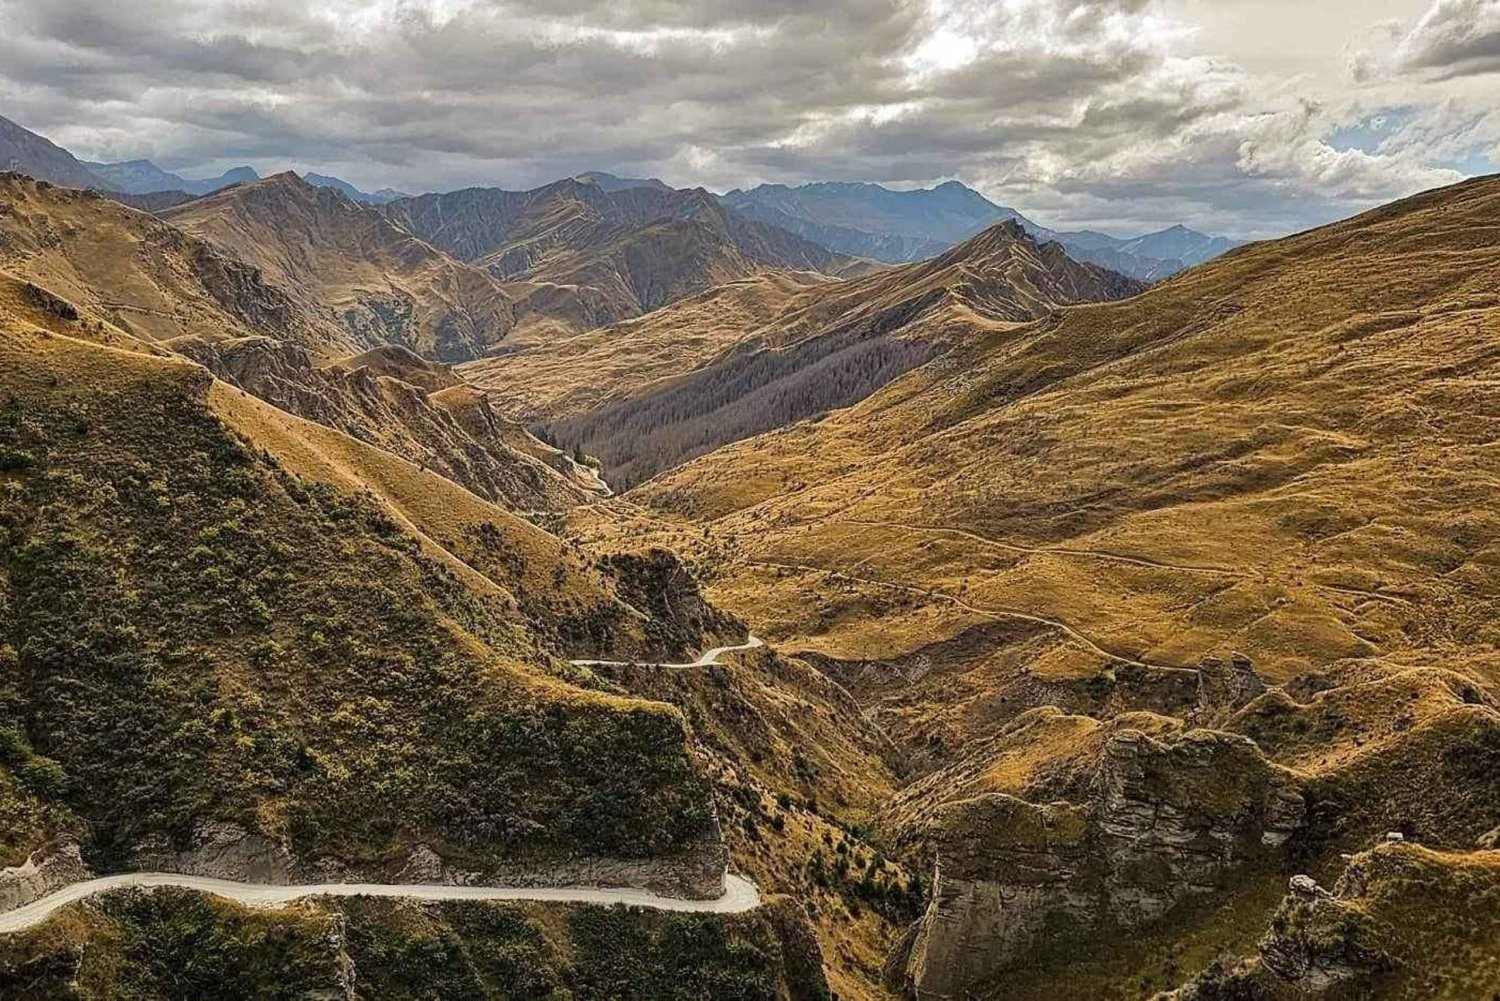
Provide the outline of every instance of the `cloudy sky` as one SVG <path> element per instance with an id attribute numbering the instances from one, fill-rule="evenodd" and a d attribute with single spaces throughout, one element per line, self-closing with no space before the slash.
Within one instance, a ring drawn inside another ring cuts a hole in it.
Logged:
<path id="1" fill-rule="evenodd" d="M 763 181 L 868 180 L 909 187 L 957 178 L 1049 225 L 1131 232 L 1180 222 L 1235 236 L 1269 236 L 1323 222 L 1417 190 L 1500 169 L 1500 0 L 373 0 L 0 0 L 0 112 L 89 159 L 146 158 L 193 177 L 238 164 L 334 173 L 367 188 L 442 189 L 471 184 L 523 187 L 593 168 L 722 190 Z"/>

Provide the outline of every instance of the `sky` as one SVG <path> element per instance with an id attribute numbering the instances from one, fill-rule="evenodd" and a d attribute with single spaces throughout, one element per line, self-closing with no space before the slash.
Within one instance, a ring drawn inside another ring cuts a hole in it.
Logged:
<path id="1" fill-rule="evenodd" d="M 721 190 L 764 182 L 859 180 L 913 188 L 956 178 L 1054 228 L 1094 228 L 1125 235 L 1180 223 L 1235 237 L 1274 236 L 1324 223 L 1404 195 L 1500 168 L 1500 0 L 371 0 L 0 0 L 0 113 L 91 160 L 147 158 L 192 177 L 237 165 L 333 173 L 367 189 L 442 190 L 476 184 L 524 188 L 590 169 Z"/>

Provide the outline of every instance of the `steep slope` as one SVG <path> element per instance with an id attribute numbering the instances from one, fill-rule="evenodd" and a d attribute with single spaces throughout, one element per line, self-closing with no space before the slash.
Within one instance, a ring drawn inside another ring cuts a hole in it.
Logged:
<path id="1" fill-rule="evenodd" d="M 736 190 L 722 196 L 723 203 L 740 214 L 783 229 L 841 252 L 897 264 L 933 257 L 1000 221 L 1015 220 L 1040 242 L 1060 242 L 1074 259 L 1095 264 L 1143 281 L 1157 281 L 1232 249 L 1239 244 L 1221 237 L 1210 237 L 1181 226 L 1135 238 L 1119 238 L 1091 231 L 1059 232 L 1036 224 L 1013 209 L 999 206 L 959 182 L 950 181 L 931 189 L 895 191 L 873 184 L 822 182 L 798 186 L 762 185 L 748 191 Z"/>
<path id="2" fill-rule="evenodd" d="M 512 303 L 500 282 L 483 272 L 455 260 L 390 224 L 373 210 L 357 205 L 333 189 L 313 187 L 289 172 L 253 184 L 237 186 L 162 212 L 163 219 L 222 246 L 259 267 L 269 281 L 285 289 L 304 311 L 336 325 L 342 332 L 341 342 L 328 348 L 331 356 L 350 354 L 389 343 L 403 345 L 426 357 L 449 361 L 476 357 L 506 336 L 514 322 Z"/>
<path id="3" fill-rule="evenodd" d="M 546 422 L 555 441 L 602 458 L 609 481 L 623 488 L 719 445 L 852 403 L 946 348 L 964 322 L 1004 326 L 1051 313 L 1057 306 L 1131 295 L 1140 287 L 1129 279 L 1071 261 L 1056 244 L 1038 246 L 1014 222 L 998 226 L 936 259 L 843 282 L 819 283 L 798 291 L 784 283 L 761 283 L 674 306 L 631 327 L 579 343 L 585 355 L 572 355 L 570 341 L 554 352 L 500 358 L 467 371 L 480 384 L 501 386 L 510 397 L 528 401 L 539 388 L 552 393 L 556 407 L 557 368 L 571 373 L 572 384 L 592 388 L 562 395 L 561 400 L 597 399 L 591 411 L 566 416 L 537 407 L 520 413 L 525 420 Z M 770 295 L 772 304 L 742 310 L 743 327 L 730 335 L 719 302 L 754 296 L 758 288 Z M 600 364 L 614 365 L 622 379 L 598 392 Z M 656 381 L 647 383 L 621 356 L 627 350 Z M 659 354 L 672 357 L 671 365 L 656 364 Z"/>
<path id="4" fill-rule="evenodd" d="M 819 288 L 837 280 L 810 273 L 769 271 L 719 285 L 646 316 L 544 342 L 521 351 L 463 364 L 460 369 L 464 377 L 495 392 L 509 412 L 526 422 L 557 422 L 658 390 L 673 379 L 696 371 L 782 317 L 797 312 Z"/>
<path id="5" fill-rule="evenodd" d="M 405 1001 L 486 998 L 567 998 L 579 1001 L 698 1001 L 707 997 L 750 1001 L 829 1001 L 818 950 L 795 903 L 781 899 L 742 915 L 669 914 L 635 909 L 543 904 L 425 903 L 374 899 L 317 899 L 278 909 L 240 907 L 182 891 L 118 892 L 90 905 L 77 905 L 42 928 L 0 939 L 0 994 L 13 1001 L 109 1001 L 120 998 L 337 998 L 349 1001 Z"/>
<path id="6" fill-rule="evenodd" d="M 519 283 L 519 340 L 533 342 L 633 317 L 725 281 L 741 278 L 763 268 L 836 271 L 850 267 L 849 259 L 783 231 L 728 213 L 704 190 L 679 191 L 659 184 L 636 186 L 596 182 L 591 174 L 525 192 L 475 188 L 395 202 L 382 208 L 387 217 L 436 246 L 510 282 Z"/>
<path id="7" fill-rule="evenodd" d="M 1446 854 L 1462 880 L 1464 853 L 1492 844 L 1500 744 L 1500 663 L 1493 633 L 1499 529 L 1489 499 L 1500 479 L 1491 445 L 1496 426 L 1500 177 L 1420 195 L 1335 226 L 1233 252 L 1127 301 L 1070 309 L 1023 326 L 962 323 L 953 350 L 847 410 L 717 450 L 630 493 L 631 537 L 697 539 L 697 557 L 716 574 L 709 596 L 839 680 L 910 756 L 914 774 L 881 820 L 907 866 L 933 865 L 933 901 L 887 969 L 920 998 L 1146 995 L 1203 971 L 1218 954 L 1250 955 L 1296 873 L 1332 885 L 1344 860 L 1392 832 Z M 1359 932 L 1355 954 L 1277 923 L 1265 994 L 1203 991 L 1193 997 L 1292 997 L 1308 970 L 1381 951 L 1388 959 L 1350 969 L 1350 982 L 1422 984 L 1436 941 Z M 588 512 L 591 531 L 611 531 L 599 512 Z"/>
<path id="8" fill-rule="evenodd" d="M 598 498 L 603 488 L 591 470 L 577 467 L 568 457 L 536 440 L 526 430 L 498 413 L 491 395 L 474 389 L 445 366 L 423 360 L 401 347 L 387 346 L 321 368 L 302 347 L 265 336 L 215 342 L 195 340 L 174 342 L 173 349 L 205 365 L 217 377 L 287 411 L 344 432 L 440 474 L 488 500 L 522 511 L 557 510 Z"/>
<path id="9" fill-rule="evenodd" d="M 223 379 L 282 408 L 380 446 L 457 481 L 482 496 L 526 510 L 554 510 L 598 495 L 602 487 L 594 475 L 499 414 L 493 397 L 467 384 L 444 365 L 426 362 L 400 347 L 379 348 L 328 367 L 318 365 L 314 350 L 327 351 L 346 335 L 308 315 L 283 289 L 266 283 L 263 273 L 223 249 L 94 194 L 51 187 L 12 174 L 0 177 L 0 264 L 34 284 L 36 299 L 54 298 L 61 312 L 84 310 L 129 333 L 198 360 Z"/>
<path id="10" fill-rule="evenodd" d="M 41 180 L 73 188 L 104 188 L 108 186 L 102 179 L 65 149 L 5 118 L 0 116 L 0 171 L 16 172 Z"/>
<path id="11" fill-rule="evenodd" d="M 283 290 L 268 283 L 261 271 L 211 244 L 91 192 L 60 189 L 14 174 L 0 175 L 0 266 L 144 339 L 165 344 L 186 336 L 213 340 L 267 331 L 304 345 L 319 347 L 340 333 L 303 309 Z"/>
<path id="12" fill-rule="evenodd" d="M 33 286 L 0 271 L 0 805 L 0 899 L 9 907 L 92 871 L 137 867 L 295 882 L 421 874 L 421 878 L 536 883 L 611 881 L 689 895 L 714 895 L 724 863 L 709 786 L 699 775 L 681 716 L 667 707 L 563 684 L 554 651 L 668 658 L 727 639 L 736 625 L 707 609 L 692 615 L 696 586 L 666 558 L 648 572 L 675 574 L 670 621 L 624 603 L 646 587 L 628 558 L 601 569 L 556 537 L 393 455 L 275 409 L 90 315 L 35 296 Z"/>

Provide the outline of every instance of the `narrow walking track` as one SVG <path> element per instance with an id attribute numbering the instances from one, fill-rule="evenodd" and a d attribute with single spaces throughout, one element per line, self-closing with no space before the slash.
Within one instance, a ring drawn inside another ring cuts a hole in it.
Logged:
<path id="1" fill-rule="evenodd" d="M 700 900 L 668 897 L 634 888 L 467 886 L 429 884 L 336 883 L 295 885 L 258 884 L 179 874 L 154 872 L 118 874 L 71 884 L 26 905 L 0 913 L 0 934 L 17 932 L 37 924 L 62 907 L 96 894 L 126 887 L 179 887 L 218 895 L 250 906 L 275 907 L 297 899 L 320 896 L 376 896 L 423 900 L 526 901 L 601 904 L 618 904 L 663 910 L 708 913 L 740 913 L 758 907 L 762 901 L 754 884 L 740 875 L 725 873 L 725 893 L 716 899 Z M 667 663 L 642 665 L 670 669 L 687 669 L 717 665 L 724 655 L 759 648 L 765 644 L 752 634 L 744 644 L 712 648 L 690 663 Z M 574 660 L 575 666 L 625 666 L 636 663 L 628 661 Z"/>
<path id="2" fill-rule="evenodd" d="M 726 893 L 710 901 L 667 897 L 636 889 L 610 889 L 583 887 L 541 888 L 360 883 L 292 885 L 255 884 L 169 873 L 126 873 L 72 884 L 34 902 L 0 914 L 0 933 L 15 933 L 37 924 L 62 907 L 95 894 L 126 887 L 177 887 L 214 894 L 249 906 L 276 907 L 298 899 L 320 896 L 381 896 L 418 900 L 527 901 L 625 905 L 663 910 L 708 913 L 739 913 L 758 907 L 761 899 L 755 886 L 740 875 L 726 874 Z"/>
<path id="3" fill-rule="evenodd" d="M 1107 650 L 1071 626 L 1059 620 L 1017 610 L 976 606 L 956 596 L 934 588 L 921 587 L 854 575 L 818 566 L 767 560 L 746 559 L 742 561 L 747 565 L 825 575 L 835 579 L 899 591 L 946 602 L 972 613 L 995 621 L 1012 620 L 1029 622 L 1050 627 L 1062 633 L 1087 649 L 1113 663 L 1152 669 L 1185 670 L 1178 666 L 1153 663 Z"/>

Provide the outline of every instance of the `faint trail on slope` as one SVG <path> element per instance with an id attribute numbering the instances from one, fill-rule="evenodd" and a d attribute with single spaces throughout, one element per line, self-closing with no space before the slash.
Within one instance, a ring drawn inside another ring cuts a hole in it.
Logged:
<path id="1" fill-rule="evenodd" d="M 964 529 L 925 525 L 915 525 L 897 522 L 847 519 L 842 523 L 871 527 L 884 527 L 919 532 L 957 535 L 988 546 L 1028 555 L 1052 555 L 1094 559 L 1140 566 L 1149 568 L 1227 576 L 1245 579 L 1253 578 L 1254 574 L 1226 567 L 1205 565 L 1179 564 L 1104 551 L 1062 547 L 1032 547 L 1002 541 Z"/>
<path id="2" fill-rule="evenodd" d="M 257 884 L 177 874 L 152 872 L 119 874 L 72 884 L 33 902 L 0 914 L 0 933 L 13 933 L 33 926 L 66 905 L 103 892 L 126 887 L 177 887 L 205 892 L 255 907 L 276 907 L 298 899 L 317 896 L 372 896 L 424 900 L 530 901 L 610 905 L 617 904 L 661 910 L 707 913 L 740 913 L 760 906 L 761 900 L 755 885 L 737 874 L 725 873 L 725 893 L 712 901 L 665 897 L 644 890 L 577 887 L 546 888 L 467 886 L 419 884 L 340 883 L 300 885 Z"/>
<path id="3" fill-rule="evenodd" d="M 902 591 L 925 597 L 947 601 L 974 614 L 996 620 L 1010 619 L 1035 623 L 1056 629 L 1107 660 L 1116 663 L 1150 669 L 1181 671 L 1193 669 L 1174 665 L 1155 664 L 1109 651 L 1071 626 L 1061 621 L 1013 609 L 995 609 L 976 606 L 958 597 L 939 590 L 850 575 L 841 571 L 808 565 L 764 560 L 746 560 L 746 564 L 824 574 L 839 579 Z"/>
<path id="4" fill-rule="evenodd" d="M 1258 580 L 1261 575 L 1228 567 L 1188 564 L 1178 564 L 1142 557 L 1092 550 L 1064 547 L 1030 547 L 1002 541 L 964 529 L 925 525 L 914 525 L 897 522 L 847 519 L 842 523 L 871 527 L 885 527 L 920 532 L 957 535 L 993 547 L 1029 555 L 1055 555 L 1094 559 L 1140 566 L 1147 568 L 1214 575 L 1246 580 Z M 1389 604 L 1410 605 L 1412 600 L 1399 595 L 1340 585 L 1308 582 L 1305 586 Z"/>

